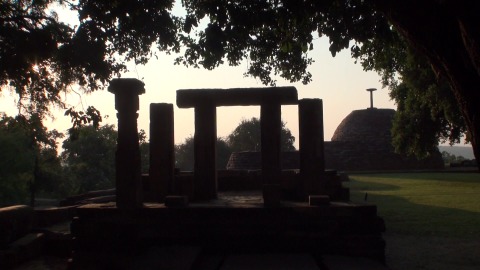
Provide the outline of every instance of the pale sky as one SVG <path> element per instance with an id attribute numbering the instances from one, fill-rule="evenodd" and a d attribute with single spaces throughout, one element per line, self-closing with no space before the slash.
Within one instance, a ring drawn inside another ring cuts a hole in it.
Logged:
<path id="1" fill-rule="evenodd" d="M 298 83 L 293 84 L 278 78 L 277 86 L 293 86 L 297 88 L 299 98 L 319 98 L 323 100 L 324 112 L 324 126 L 325 140 L 329 141 L 340 122 L 353 110 L 364 109 L 370 107 L 370 97 L 367 88 L 378 88 L 374 93 L 374 106 L 378 108 L 395 108 L 395 104 L 388 95 L 388 89 L 382 89 L 379 76 L 374 72 L 364 72 L 360 64 L 355 64 L 347 49 L 332 57 L 328 49 L 328 39 L 322 38 L 315 42 L 314 49 L 310 54 L 316 62 L 309 69 L 313 76 L 311 84 L 305 85 Z M 222 66 L 212 71 L 173 65 L 174 56 L 159 54 L 159 59 L 154 58 L 145 66 L 130 66 L 131 71 L 121 76 L 125 78 L 136 78 L 142 80 L 145 84 L 146 93 L 140 96 L 140 106 L 138 122 L 138 128 L 149 132 L 149 109 L 150 103 L 171 103 L 175 105 L 175 143 L 182 143 L 184 139 L 194 133 L 193 109 L 179 109 L 176 105 L 176 89 L 213 88 L 263 87 L 260 81 L 243 75 L 247 68 L 247 63 L 237 67 Z M 105 89 L 89 95 L 83 94 L 82 98 L 76 95 L 70 95 L 65 99 L 69 105 L 74 106 L 79 110 L 92 105 L 109 117 L 103 120 L 102 124 L 117 124 L 116 113 L 114 106 L 114 96 Z M 242 119 L 249 119 L 253 117 L 259 117 L 260 107 L 255 106 L 245 107 L 221 107 L 217 109 L 217 128 L 219 137 L 224 137 L 231 133 Z M 298 148 L 298 117 L 297 106 L 282 106 L 282 118 L 297 139 L 296 145 Z M 57 110 L 54 121 L 48 121 L 47 126 L 51 129 L 55 129 L 64 132 L 71 126 L 69 117 L 63 115 L 64 110 Z M 15 114 L 14 103 L 8 92 L 2 91 L 0 111 L 5 111 L 10 115 Z"/>
<path id="2" fill-rule="evenodd" d="M 370 106 L 370 97 L 367 88 L 378 88 L 374 93 L 374 106 L 378 108 L 395 108 L 394 102 L 389 98 L 388 89 L 382 89 L 379 76 L 374 72 L 364 72 L 360 64 L 354 64 L 354 60 L 350 56 L 350 50 L 345 50 L 332 57 L 328 49 L 328 38 L 320 38 L 315 41 L 314 50 L 309 53 L 316 62 L 308 69 L 312 74 L 312 82 L 306 86 L 300 83 L 293 84 L 278 78 L 277 86 L 293 86 L 297 88 L 299 98 L 319 98 L 323 100 L 324 112 L 324 136 L 326 141 L 330 140 L 336 128 L 345 117 L 353 110 L 364 109 Z M 247 69 L 247 62 L 237 67 L 222 66 L 212 71 L 173 65 L 174 55 L 170 56 L 160 53 L 158 59 L 152 58 L 148 64 L 144 66 L 130 65 L 130 72 L 122 75 L 123 78 L 136 78 L 142 80 L 145 84 L 146 93 L 140 97 L 140 106 L 138 122 L 138 128 L 149 132 L 149 103 L 171 103 L 175 105 L 175 143 L 182 143 L 186 137 L 193 135 L 194 131 L 194 118 L 193 109 L 179 109 L 175 103 L 177 89 L 263 87 L 259 80 L 242 76 Z M 77 110 L 93 105 L 104 115 L 110 116 L 103 120 L 102 124 L 117 124 L 116 113 L 114 106 L 114 95 L 105 90 L 88 95 L 84 94 L 80 97 L 76 95 L 70 95 L 65 98 L 69 106 L 76 106 Z M 260 108 L 256 106 L 248 107 L 222 107 L 217 109 L 217 136 L 224 137 L 231 133 L 242 119 L 249 119 L 253 117 L 259 117 Z M 296 138 L 296 146 L 298 149 L 298 119 L 297 106 L 282 106 L 282 118 Z M 63 115 L 65 110 L 56 110 L 55 119 L 46 123 L 49 129 L 56 129 L 64 133 L 71 126 L 70 118 Z M 9 115 L 15 115 L 14 98 L 6 91 L 1 91 L 0 96 L 0 112 L 5 112 Z"/>

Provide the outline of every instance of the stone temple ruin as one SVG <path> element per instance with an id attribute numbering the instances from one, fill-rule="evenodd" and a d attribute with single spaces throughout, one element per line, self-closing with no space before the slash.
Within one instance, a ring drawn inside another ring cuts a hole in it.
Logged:
<path id="1" fill-rule="evenodd" d="M 115 106 L 118 113 L 118 143 L 116 157 L 116 202 L 85 205 L 78 207 L 71 225 L 71 230 L 74 240 L 70 269 L 132 269 L 140 263 L 144 255 L 166 247 L 179 246 L 196 247 L 194 263 L 201 265 L 207 260 L 211 266 L 214 259 L 231 253 L 274 252 L 309 253 L 320 261 L 323 254 L 333 254 L 367 257 L 384 263 L 385 243 L 381 235 L 384 229 L 383 220 L 377 216 L 376 206 L 371 204 L 358 204 L 350 202 L 348 189 L 344 188 L 335 172 L 325 170 L 324 155 L 322 99 L 298 99 L 296 88 L 284 87 L 246 89 L 205 89 L 177 91 L 177 106 L 181 108 L 195 108 L 194 158 L 195 164 L 193 175 L 176 171 L 174 167 L 173 104 L 158 103 L 150 105 L 150 166 L 149 175 L 141 176 L 139 146 L 137 128 L 137 111 L 139 107 L 139 95 L 145 92 L 143 83 L 135 79 L 113 79 L 108 90 L 115 95 Z M 218 173 L 215 168 L 216 106 L 261 106 L 261 171 L 252 178 L 240 173 Z M 299 171 L 282 171 L 280 145 L 281 119 L 281 105 L 297 103 L 299 111 L 299 126 L 300 132 Z M 234 177 L 238 186 L 243 180 L 256 182 L 257 190 L 225 194 L 219 186 Z"/>
<path id="2" fill-rule="evenodd" d="M 338 171 L 390 171 L 413 170 L 436 170 L 444 168 L 444 163 L 441 155 L 439 151 L 426 158 L 421 160 L 401 154 L 396 153 L 392 144 L 392 138 L 391 134 L 392 122 L 396 112 L 392 109 L 374 108 L 372 99 L 370 108 L 359 110 L 355 110 L 345 117 L 336 129 L 330 141 L 324 141 L 324 152 L 325 168 L 328 170 L 334 169 Z M 237 152 L 232 154 L 227 165 L 227 170 L 258 170 L 260 167 L 260 159 L 261 153 L 257 152 Z M 282 169 L 299 169 L 299 151 L 294 152 L 286 152 L 282 153 Z"/>

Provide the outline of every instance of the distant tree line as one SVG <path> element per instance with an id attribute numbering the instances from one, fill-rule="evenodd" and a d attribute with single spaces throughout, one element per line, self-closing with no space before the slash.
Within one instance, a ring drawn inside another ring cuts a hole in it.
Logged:
<path id="1" fill-rule="evenodd" d="M 227 165 L 230 156 L 232 152 L 252 151 L 260 151 L 261 147 L 261 141 L 260 120 L 255 117 L 248 119 L 243 119 L 235 129 L 229 135 L 224 138 L 217 138 L 216 147 L 217 154 L 216 163 L 217 169 L 225 169 Z M 192 136 L 185 139 L 184 143 L 175 146 L 176 163 L 176 167 L 182 170 L 190 171 L 194 169 L 193 158 L 194 140 Z M 282 120 L 281 143 L 281 151 L 295 151 L 295 138 Z"/>
<path id="2" fill-rule="evenodd" d="M 471 160 L 466 158 L 462 156 L 461 155 L 457 156 L 446 151 L 442 151 L 442 158 L 445 164 L 450 167 L 472 167 L 477 166 L 477 162 L 475 159 Z"/>
<path id="3" fill-rule="evenodd" d="M 94 190 L 109 189 L 115 187 L 115 156 L 117 137 L 117 132 L 114 125 L 107 125 L 79 124 L 74 130 L 70 130 L 67 137 L 62 144 L 62 153 L 57 152 L 57 140 L 65 136 L 56 130 L 48 131 L 43 125 L 39 118 L 22 116 L 12 117 L 0 115 L 0 177 L 0 207 L 15 204 L 27 204 L 34 205 L 37 198 L 46 198 L 61 199 L 71 195 L 79 194 Z M 234 151 L 258 151 L 260 146 L 260 122 L 256 117 L 249 120 L 243 120 L 233 132 L 225 138 L 217 138 L 217 169 L 225 169 L 230 155 Z M 175 146 L 176 167 L 182 170 L 193 170 L 193 137 L 187 137 L 184 142 Z M 149 165 L 149 145 L 144 131 L 140 130 L 139 134 L 142 165 L 142 173 L 148 173 Z M 294 144 L 295 139 L 283 122 L 282 135 L 282 150 L 287 151 L 295 150 Z"/>

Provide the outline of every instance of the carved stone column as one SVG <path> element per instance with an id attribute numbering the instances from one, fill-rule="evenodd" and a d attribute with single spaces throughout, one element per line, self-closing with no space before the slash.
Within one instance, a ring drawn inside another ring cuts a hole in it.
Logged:
<path id="1" fill-rule="evenodd" d="M 137 123 L 139 104 L 139 95 L 145 93 L 144 83 L 136 79 L 126 78 L 128 79 L 119 78 L 111 80 L 108 91 L 115 94 L 115 107 L 117 111 L 118 125 L 118 133 L 116 157 L 116 204 L 118 208 L 134 208 L 142 206 L 141 162 L 140 157 Z"/>
<path id="2" fill-rule="evenodd" d="M 299 130 L 300 164 L 300 173 L 302 184 L 299 186 L 303 189 L 299 191 L 301 197 L 305 199 L 310 195 L 316 195 L 321 193 L 321 190 L 325 183 L 321 183 L 325 168 L 324 145 L 323 109 L 323 104 L 321 99 L 301 99 L 299 102 Z"/>
<path id="3" fill-rule="evenodd" d="M 150 200 L 156 202 L 164 202 L 166 196 L 172 192 L 174 177 L 175 162 L 174 153 L 174 111 L 173 104 L 161 103 L 152 103 L 150 106 L 150 157 L 149 180 L 149 188 Z"/>
<path id="4" fill-rule="evenodd" d="M 216 160 L 216 138 L 217 134 L 216 125 L 216 106 L 208 103 L 200 104 L 195 107 L 195 123 L 194 146 L 194 200 L 208 200 L 217 198 L 217 183 Z"/>
<path id="5" fill-rule="evenodd" d="M 271 100 L 269 101 L 264 101 L 261 105 L 261 151 L 262 169 L 263 195 L 265 206 L 274 206 L 280 204 L 280 191 L 281 169 L 281 119 L 281 104 L 275 100 Z"/>

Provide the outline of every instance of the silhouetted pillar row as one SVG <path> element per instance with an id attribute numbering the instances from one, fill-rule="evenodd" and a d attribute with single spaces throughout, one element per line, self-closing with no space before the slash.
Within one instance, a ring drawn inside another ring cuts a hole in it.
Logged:
<path id="1" fill-rule="evenodd" d="M 161 103 L 152 103 L 150 106 L 150 157 L 149 180 L 150 196 L 149 200 L 156 202 L 164 202 L 166 196 L 172 193 L 172 187 L 173 187 L 175 163 L 174 152 L 174 111 L 173 104 Z"/>
<path id="2" fill-rule="evenodd" d="M 281 161 L 281 125 L 281 107 L 280 102 L 277 102 L 273 101 L 266 102 L 261 105 L 261 152 L 263 189 L 263 196 L 265 205 L 275 205 L 279 203 L 280 199 Z"/>
<path id="3" fill-rule="evenodd" d="M 195 107 L 195 123 L 194 146 L 194 200 L 209 200 L 217 197 L 217 188 L 216 157 L 216 138 L 217 134 L 216 127 L 216 108 L 214 105 L 206 103 Z"/>
<path id="4" fill-rule="evenodd" d="M 118 126 L 118 132 L 116 158 L 116 203 L 118 208 L 133 208 L 142 206 L 141 162 L 140 157 L 138 132 L 137 127 L 137 120 L 138 114 L 136 113 L 139 108 L 139 95 L 145 93 L 144 83 L 136 79 L 125 79 L 119 78 L 111 80 L 108 91 L 115 94 L 115 109 L 117 110 Z"/>
<path id="5" fill-rule="evenodd" d="M 324 145 L 323 109 L 323 104 L 321 99 L 301 99 L 299 102 L 299 143 L 300 151 L 300 173 L 302 181 L 302 189 L 301 194 L 304 196 L 319 194 L 320 190 L 323 185 L 320 181 L 325 170 Z"/>

